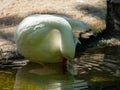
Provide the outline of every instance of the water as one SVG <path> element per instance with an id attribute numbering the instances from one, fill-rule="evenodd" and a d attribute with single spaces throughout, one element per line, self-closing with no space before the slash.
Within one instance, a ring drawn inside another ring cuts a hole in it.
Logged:
<path id="1" fill-rule="evenodd" d="M 24 67 L 22 69 L 16 70 L 5 68 L 7 69 L 0 69 L 0 90 L 120 90 L 120 87 L 118 87 L 120 83 L 120 47 L 99 47 L 95 48 L 90 48 L 86 50 L 82 53 L 78 54 L 78 55 L 72 63 L 73 66 L 70 68 L 76 71 L 76 75 L 72 75 L 69 73 L 63 74 L 61 71 L 61 65 L 60 63 L 52 64 L 41 65 L 34 63 L 29 63 Z"/>

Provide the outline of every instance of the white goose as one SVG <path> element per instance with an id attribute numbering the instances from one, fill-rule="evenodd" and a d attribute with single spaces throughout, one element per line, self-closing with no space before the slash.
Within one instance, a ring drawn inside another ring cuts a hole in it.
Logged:
<path id="1" fill-rule="evenodd" d="M 30 60 L 34 62 L 41 63 L 51 63 L 62 62 L 63 58 L 70 59 L 74 57 L 75 53 L 76 42 L 77 40 L 74 36 L 72 32 L 72 29 L 79 29 L 79 30 L 88 28 L 89 26 L 89 25 L 82 22 L 82 21 L 70 19 L 71 18 L 63 17 L 63 18 L 59 16 L 52 15 L 48 15 L 34 14 L 36 15 L 29 16 L 23 20 L 17 28 L 16 32 L 15 33 L 15 41 L 19 52 L 23 55 Z"/>

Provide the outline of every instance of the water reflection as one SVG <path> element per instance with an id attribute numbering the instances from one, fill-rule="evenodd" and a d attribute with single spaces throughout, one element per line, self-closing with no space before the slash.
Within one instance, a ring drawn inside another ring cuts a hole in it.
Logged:
<path id="1" fill-rule="evenodd" d="M 76 73 L 76 75 L 74 76 L 68 73 L 67 74 L 63 74 L 61 71 L 61 63 L 51 64 L 42 65 L 34 63 L 29 63 L 24 67 L 16 72 L 17 71 L 11 70 L 0 69 L 0 90 L 4 90 L 4 88 L 7 88 L 7 90 L 120 90 L 120 52 L 120 47 L 98 47 L 96 48 L 89 48 L 87 49 L 83 52 L 79 54 L 78 55 L 76 58 L 68 63 L 69 69 L 72 70 L 72 73 Z M 105 87 L 107 89 L 99 89 Z M 119 89 L 113 89 L 115 88 L 119 88 Z M 14 89 L 12 89 L 13 87 L 14 85 Z M 112 89 L 109 88 L 113 87 L 112 88 Z M 16 73 L 16 78 L 15 76 Z M 14 82 L 15 79 L 15 84 Z"/>
<path id="2" fill-rule="evenodd" d="M 29 63 L 29 64 L 20 70 L 18 72 L 16 76 L 16 82 L 15 80 L 14 90 L 73 90 L 73 85 L 72 87 L 73 80 L 73 76 L 71 74 L 67 73 L 68 74 L 63 74 L 61 71 L 61 65 L 60 63 L 52 64 L 46 64 L 45 66 L 34 63 Z"/>
<path id="3" fill-rule="evenodd" d="M 89 48 L 85 51 L 79 55 L 78 56 L 74 61 L 73 63 L 76 64 L 75 66 L 78 71 L 80 70 L 78 69 L 84 69 L 84 71 L 86 71 L 88 73 L 94 72 L 93 71 L 97 73 L 98 72 L 106 73 L 111 74 L 115 76 L 116 76 L 120 77 L 120 47 L 98 47 L 96 48 Z M 79 74 L 81 74 L 81 72 L 76 72 Z"/>
<path id="4" fill-rule="evenodd" d="M 13 87 L 15 79 L 16 70 L 12 70 L 12 71 L 9 69 L 0 69 L 0 90 L 13 90 Z"/>

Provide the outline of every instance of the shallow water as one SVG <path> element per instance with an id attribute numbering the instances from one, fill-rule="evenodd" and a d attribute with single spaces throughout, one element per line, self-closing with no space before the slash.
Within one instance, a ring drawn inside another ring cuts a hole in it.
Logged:
<path id="1" fill-rule="evenodd" d="M 52 64 L 40 65 L 35 63 L 31 63 L 31 62 L 21 69 L 17 70 L 9 69 L 0 69 L 0 90 L 120 90 L 119 83 L 120 85 L 120 47 L 99 47 L 95 48 L 90 48 L 86 50 L 82 53 L 78 54 L 78 57 L 74 59 L 73 66 L 75 66 L 70 69 L 76 70 L 77 75 L 74 75 L 74 76 L 69 73 L 63 74 L 61 71 L 61 65 L 60 63 Z"/>

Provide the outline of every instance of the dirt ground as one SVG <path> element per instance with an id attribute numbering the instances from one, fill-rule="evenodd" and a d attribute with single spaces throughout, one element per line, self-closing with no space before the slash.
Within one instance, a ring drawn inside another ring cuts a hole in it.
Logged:
<path id="1" fill-rule="evenodd" d="M 8 0 L 0 0 L 0 37 L 4 37 L 6 39 L 13 40 L 13 34 L 16 28 L 16 27 L 20 22 L 23 18 L 29 15 L 36 13 L 41 13 L 58 14 L 67 16 L 73 18 L 77 19 L 82 20 L 87 23 L 91 25 L 94 30 L 101 30 L 105 28 L 105 24 L 106 10 L 106 0 Z"/>

